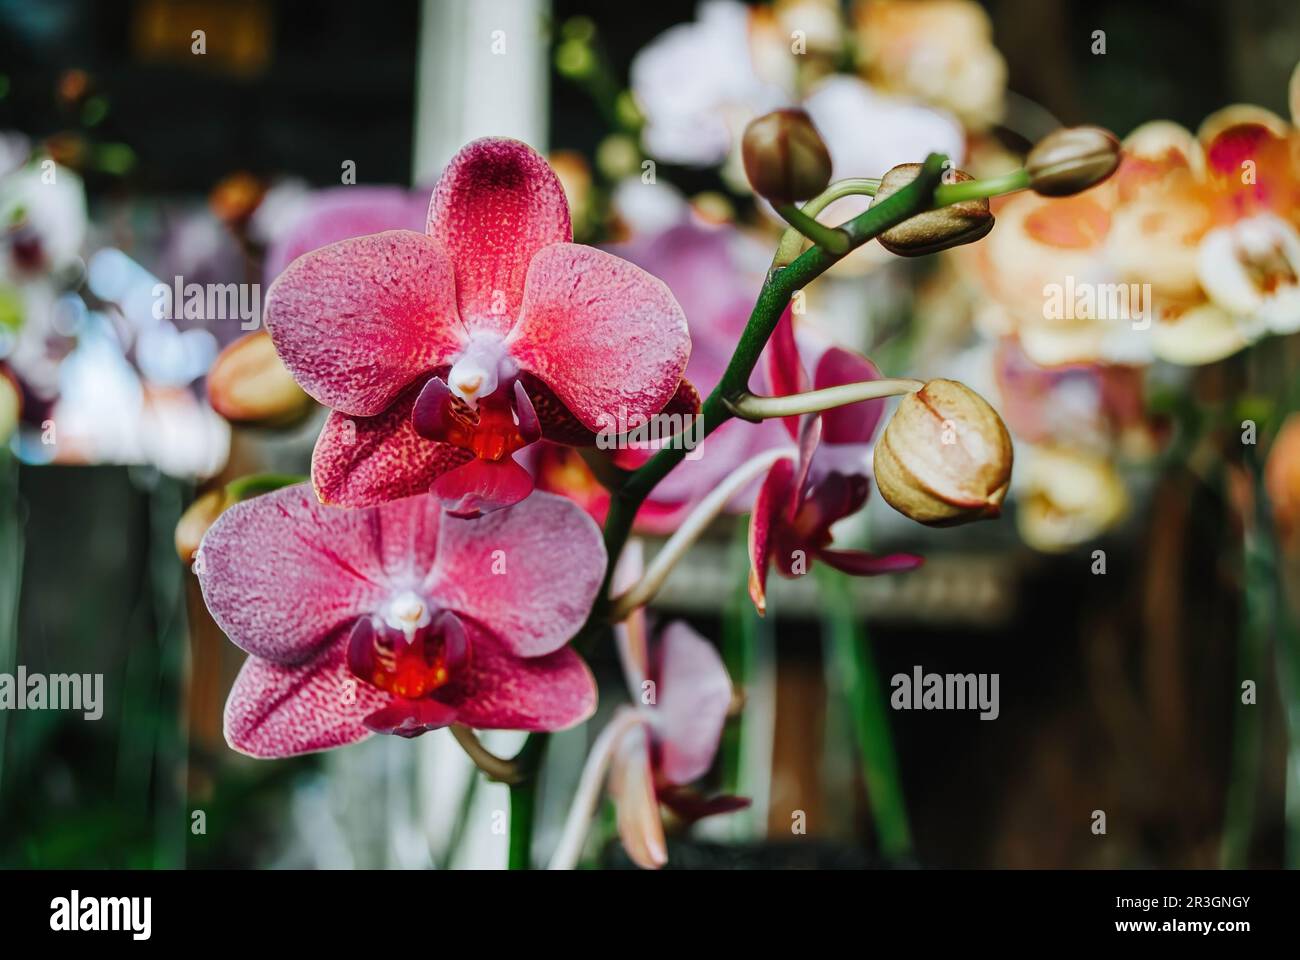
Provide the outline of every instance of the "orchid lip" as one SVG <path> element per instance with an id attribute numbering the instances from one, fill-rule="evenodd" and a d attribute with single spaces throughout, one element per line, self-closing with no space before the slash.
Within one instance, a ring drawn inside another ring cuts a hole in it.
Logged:
<path id="1" fill-rule="evenodd" d="M 381 615 L 367 616 L 357 621 L 348 640 L 347 659 L 349 669 L 358 679 L 404 700 L 422 700 L 449 683 L 467 666 L 471 652 L 468 637 L 459 618 L 447 611 L 433 612 L 430 604 L 414 593 L 408 591 L 394 596 Z"/>

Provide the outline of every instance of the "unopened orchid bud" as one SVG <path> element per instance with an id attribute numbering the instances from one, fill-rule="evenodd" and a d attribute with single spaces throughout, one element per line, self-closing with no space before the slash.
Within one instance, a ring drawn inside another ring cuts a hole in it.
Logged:
<path id="1" fill-rule="evenodd" d="M 769 113 L 754 120 L 745 128 L 742 144 L 743 163 L 748 180 L 755 192 L 777 206 L 810 199 L 823 191 L 829 183 L 832 169 L 831 158 L 823 141 L 808 115 L 803 110 L 783 109 Z"/>
<path id="2" fill-rule="evenodd" d="M 242 337 L 227 346 L 218 356 L 208 374 L 207 383 L 209 399 L 214 410 L 231 422 L 272 426 L 283 426 L 298 421 L 311 407 L 311 400 L 297 384 L 278 356 L 269 334 L 263 330 Z"/>
<path id="3" fill-rule="evenodd" d="M 1110 131 L 1094 126 L 1058 128 L 1038 142 L 1029 152 L 1026 163 L 1031 188 L 1041 195 L 1055 197 L 1079 193 L 1107 179 L 1119 166 L 1121 151 L 1120 141 Z"/>
<path id="4" fill-rule="evenodd" d="M 908 257 L 927 255 L 951 247 L 979 240 L 993 228 L 994 220 L 987 198 L 977 198 L 940 207 L 914 216 L 881 234 L 878 238 L 882 246 L 896 255 Z M 884 175 L 871 205 L 877 205 L 916 179 L 922 168 L 921 164 L 909 163 L 896 166 Z M 961 170 L 954 170 L 947 176 L 952 183 L 968 182 L 975 179 Z"/>
<path id="5" fill-rule="evenodd" d="M 224 487 L 208 492 L 197 498 L 183 513 L 177 524 L 174 535 L 174 542 L 178 557 L 186 564 L 192 563 L 204 535 L 216 520 L 233 502 Z"/>
<path id="6" fill-rule="evenodd" d="M 945 526 L 998 516 L 1010 482 L 1013 454 L 1011 439 L 1000 417 L 983 398 L 959 382 L 936 378 L 914 393 L 905 395 L 874 449 L 874 471 L 876 482 L 884 499 L 899 512 L 923 524 Z"/>

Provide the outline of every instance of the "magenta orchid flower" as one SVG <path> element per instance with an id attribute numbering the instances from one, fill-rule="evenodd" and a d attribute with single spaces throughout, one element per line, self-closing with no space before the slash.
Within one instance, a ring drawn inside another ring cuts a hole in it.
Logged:
<path id="1" fill-rule="evenodd" d="M 647 644 L 643 624 L 639 632 L 631 625 L 619 631 L 620 651 L 636 707 L 623 708 L 641 719 L 621 736 L 611 757 L 608 790 L 615 804 L 619 836 L 629 857 L 642 868 L 654 869 L 665 865 L 667 858 L 660 804 L 688 823 L 709 816 L 744 809 L 750 800 L 727 795 L 706 796 L 688 786 L 708 772 L 713 763 L 733 697 L 731 681 L 715 648 L 686 624 L 673 621 Z"/>
<path id="2" fill-rule="evenodd" d="M 833 549 L 832 524 L 859 511 L 866 503 L 870 490 L 869 446 L 883 414 L 884 400 L 860 401 L 816 414 L 784 418 L 783 423 L 799 445 L 796 459 L 779 459 L 767 472 L 754 503 L 749 526 L 750 595 L 760 615 L 766 612 L 766 581 L 769 568 L 774 565 L 780 574 L 790 579 L 806 573 L 814 557 L 854 577 L 914 570 L 924 559 L 909 553 L 877 555 L 861 550 Z M 871 360 L 837 346 L 826 347 L 817 358 L 811 384 L 799 354 L 789 309 L 780 319 L 765 355 L 770 386 L 776 395 L 786 395 L 879 378 L 879 372 Z"/>
<path id="3" fill-rule="evenodd" d="M 618 834 L 629 857 L 642 868 L 656 869 L 668 862 L 661 808 L 666 807 L 685 822 L 745 808 L 750 802 L 744 798 L 723 795 L 708 797 L 690 786 L 711 768 L 734 697 L 730 678 L 715 648 L 685 624 L 671 623 L 653 641 L 648 637 L 646 609 L 638 607 L 615 626 L 616 642 L 634 704 L 617 707 L 591 747 L 561 838 L 551 859 L 550 869 L 571 869 L 578 863 L 603 782 L 615 805 Z M 624 591 L 644 575 L 641 542 L 629 540 L 615 571 L 613 590 Z"/>
<path id="4" fill-rule="evenodd" d="M 323 506 L 303 483 L 236 504 L 222 515 L 202 539 L 195 567 L 209 612 L 232 641 L 250 654 L 225 705 L 225 734 L 232 748 L 256 757 L 281 757 L 350 744 L 377 732 L 409 737 L 453 723 L 481 729 L 557 730 L 582 722 L 595 710 L 596 688 L 587 666 L 565 643 L 579 630 L 599 590 L 607 559 L 598 528 L 578 507 L 560 497 L 539 493 L 508 509 L 471 520 L 444 514 L 436 498 L 418 495 L 366 509 L 346 510 Z"/>
<path id="5" fill-rule="evenodd" d="M 691 348 L 685 317 L 665 284 L 604 250 L 573 244 L 568 207 L 558 179 L 542 158 L 524 143 L 485 138 L 468 145 L 453 158 L 433 191 L 425 233 L 393 231 L 347 240 L 308 253 L 286 267 L 268 292 L 265 321 L 282 359 L 306 392 L 332 410 L 313 453 L 312 482 L 321 501 L 359 508 L 431 490 L 457 515 L 468 516 L 521 501 L 533 489 L 533 480 L 513 454 L 541 438 L 579 445 L 593 442 L 596 431 L 660 412 L 679 391 Z"/>

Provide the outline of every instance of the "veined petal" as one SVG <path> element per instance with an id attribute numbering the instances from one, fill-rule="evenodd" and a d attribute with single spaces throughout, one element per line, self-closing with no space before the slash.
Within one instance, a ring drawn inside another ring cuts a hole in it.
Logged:
<path id="1" fill-rule="evenodd" d="M 799 354 L 795 337 L 791 310 L 787 308 L 780 317 L 763 357 L 769 388 L 774 396 L 787 396 L 805 392 L 810 389 L 808 377 Z M 797 440 L 800 432 L 799 416 L 783 417 L 782 421 L 791 437 Z"/>
<path id="2" fill-rule="evenodd" d="M 498 462 L 473 457 L 460 466 L 439 476 L 432 486 L 432 493 L 441 500 L 449 515 L 460 518 L 473 518 L 514 505 L 524 500 L 534 489 L 534 481 L 532 475 L 508 455 Z"/>
<path id="3" fill-rule="evenodd" d="M 749 594 L 759 614 L 764 616 L 766 609 L 765 588 L 776 529 L 779 525 L 793 495 L 794 466 L 787 458 L 776 462 L 767 473 L 756 497 L 750 519 L 748 542 L 750 563 Z"/>
<path id="4" fill-rule="evenodd" d="M 509 336 L 509 350 L 522 367 L 543 380 L 556 396 L 590 431 L 613 425 L 620 416 L 647 416 L 660 412 L 677 391 L 691 352 L 685 315 L 664 283 L 641 269 L 601 250 L 567 243 L 554 245 L 537 253 L 528 272 L 522 317 Z"/>
<path id="5" fill-rule="evenodd" d="M 909 571 L 917 568 L 923 564 L 924 560 L 921 556 L 905 553 L 878 555 L 856 550 L 838 550 L 824 549 L 817 552 L 817 557 L 836 569 L 854 576 L 867 576 Z"/>
<path id="6" fill-rule="evenodd" d="M 597 692 L 594 678 L 584 662 L 571 648 L 563 648 L 543 656 L 525 658 L 514 655 L 501 640 L 467 619 L 464 624 L 470 639 L 470 664 L 463 677 L 435 693 L 435 699 L 456 710 L 456 721 L 478 729 L 507 729 L 533 731 L 551 731 L 565 729 L 587 720 L 596 710 Z"/>
<path id="7" fill-rule="evenodd" d="M 530 262 L 544 246 L 572 241 L 569 209 L 559 180 L 543 158 L 523 142 L 502 138 L 484 138 L 468 144 L 453 158 L 438 181 L 431 200 L 426 233 L 446 249 L 455 267 L 457 301 L 462 319 L 470 330 L 489 329 L 505 335 L 519 317 Z"/>
<path id="8" fill-rule="evenodd" d="M 645 869 L 658 869 L 668 862 L 662 822 L 654 785 L 647 732 L 637 725 L 620 739 L 613 755 L 607 789 L 615 803 L 618 831 L 625 851 L 636 864 Z"/>
<path id="9" fill-rule="evenodd" d="M 522 657 L 537 657 L 562 647 L 584 623 L 603 580 L 607 556 L 598 526 L 580 507 L 563 497 L 538 491 L 522 502 L 472 520 L 447 517 L 442 522 L 436 563 L 429 576 L 428 592 L 440 606 L 472 618 L 494 633 L 509 652 Z"/>
<path id="10" fill-rule="evenodd" d="M 428 440 L 416 433 L 412 420 L 412 410 L 421 385 L 417 383 L 410 387 L 379 415 L 372 417 L 351 417 L 338 411 L 331 412 L 316 443 L 312 461 L 312 483 L 321 502 L 352 508 L 368 507 L 401 498 L 427 493 L 437 478 L 473 458 L 471 453 L 453 445 Z"/>
<path id="11" fill-rule="evenodd" d="M 885 409 L 885 399 L 862 401 L 822 412 L 823 430 L 822 441 L 828 444 L 870 443 Z M 879 379 L 881 373 L 868 358 L 838 347 L 829 347 L 818 361 L 814 379 L 814 390 Z"/>
<path id="12" fill-rule="evenodd" d="M 218 625 L 237 646 L 261 658 L 286 663 L 300 662 L 317 650 L 337 628 L 374 609 L 385 591 L 375 537 L 378 526 L 366 512 L 332 509 L 321 506 L 307 485 L 297 484 L 234 505 L 219 517 L 200 543 L 195 567 L 206 604 Z"/>
<path id="13" fill-rule="evenodd" d="M 303 255 L 285 268 L 268 290 L 264 313 L 266 326 L 284 363 L 307 393 L 326 406 L 357 416 L 372 416 L 381 412 L 413 379 L 452 360 L 466 336 L 454 304 L 456 288 L 450 259 L 437 242 L 412 231 L 393 231 L 341 241 Z"/>
<path id="14" fill-rule="evenodd" d="M 653 712 L 652 730 L 658 749 L 658 767 L 667 782 L 680 785 L 692 782 L 707 773 L 715 756 L 733 694 L 731 682 L 720 656 L 710 643 L 685 624 L 675 621 L 665 628 L 659 639 L 657 704 Z"/>
<path id="15" fill-rule="evenodd" d="M 372 731 L 365 726 L 364 717 L 388 704 L 390 696 L 355 679 L 348 670 L 344 653 L 346 630 L 303 664 L 288 666 L 250 656 L 239 673 L 225 706 L 224 727 L 227 743 L 240 753 L 263 758 L 284 757 L 346 745 L 368 737 Z"/>

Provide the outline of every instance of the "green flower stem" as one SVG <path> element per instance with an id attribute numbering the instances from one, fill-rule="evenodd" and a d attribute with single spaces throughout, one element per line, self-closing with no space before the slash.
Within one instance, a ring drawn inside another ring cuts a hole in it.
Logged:
<path id="1" fill-rule="evenodd" d="M 849 237 L 838 228 L 828 226 L 820 223 L 807 213 L 792 204 L 776 207 L 778 213 L 796 230 L 803 236 L 836 255 L 842 255 L 849 251 Z"/>
<path id="2" fill-rule="evenodd" d="M 934 207 L 940 207 L 970 200 L 987 198 L 1028 188 L 1030 184 L 1030 179 L 1027 169 L 1018 169 L 1007 174 L 992 178 L 954 183 L 943 183 L 934 191 Z"/>
<path id="3" fill-rule="evenodd" d="M 832 183 L 823 193 L 805 203 L 799 210 L 807 218 L 813 219 L 834 201 L 852 195 L 874 196 L 880 184 L 879 179 L 849 178 Z M 792 226 L 782 236 L 774 262 L 774 267 L 782 267 L 791 263 L 802 253 L 805 241 L 812 235 L 807 236 L 796 227 Z"/>
<path id="4" fill-rule="evenodd" d="M 781 459 L 795 459 L 799 453 L 796 447 L 790 446 L 765 451 L 740 465 L 703 497 L 659 551 L 638 581 L 624 592 L 611 600 L 610 621 L 619 623 L 637 609 L 651 601 L 676 565 L 687 553 L 699 537 L 731 500 Z"/>
<path id="5" fill-rule="evenodd" d="M 512 870 L 531 869 L 531 853 L 535 819 L 537 772 L 549 741 L 546 734 L 530 734 L 522 747 L 511 762 L 516 769 L 527 774 L 523 779 L 510 785 L 510 827 L 508 857 L 508 868 Z"/>
<path id="6" fill-rule="evenodd" d="M 748 381 L 761 353 L 794 293 L 814 280 L 844 256 L 815 245 L 786 265 L 774 262 L 722 378 L 702 404 L 703 433 L 705 437 L 732 416 L 727 404 L 747 392 Z M 608 621 L 610 580 L 639 508 L 654 487 L 683 459 L 687 451 L 682 444 L 661 449 L 652 459 L 627 476 L 612 494 L 603 533 L 608 558 L 604 584 L 586 625 L 572 643 L 580 650 L 588 649 Z M 850 251 L 886 230 L 930 207 L 947 159 L 942 154 L 930 154 L 916 179 L 892 196 L 837 228 L 848 235 Z M 547 742 L 547 734 L 533 733 L 512 762 L 523 780 L 511 787 L 511 809 L 510 868 L 519 870 L 530 865 L 535 775 Z"/>
<path id="7" fill-rule="evenodd" d="M 872 655 L 869 637 L 863 623 L 854 615 L 848 578 L 838 571 L 818 566 L 816 573 L 826 607 L 824 623 L 826 650 L 834 668 L 831 674 L 837 682 L 834 691 L 848 706 L 880 849 L 885 858 L 895 862 L 909 858 L 912 852 L 911 833 L 896 755 L 893 747 L 885 692 Z"/>
<path id="8" fill-rule="evenodd" d="M 747 392 L 748 381 L 761 353 L 792 296 L 843 257 L 814 245 L 786 267 L 771 270 L 722 378 L 703 403 L 702 412 L 705 438 L 732 416 L 728 405 Z M 609 581 L 640 505 L 659 482 L 684 458 L 686 451 L 681 444 L 663 449 L 629 476 L 621 488 L 613 492 L 605 525 L 605 542 L 609 559 L 605 585 L 592 618 L 605 619 Z M 850 250 L 929 207 L 947 159 L 940 154 L 930 154 L 916 179 L 882 202 L 839 227 L 850 239 Z"/>
<path id="9" fill-rule="evenodd" d="M 853 403 L 917 392 L 925 386 L 923 381 L 907 378 L 864 381 L 778 397 L 761 396 L 747 393 L 727 404 L 732 415 L 751 422 L 796 415 L 820 412 Z"/>
<path id="10" fill-rule="evenodd" d="M 1275 635 L 1280 598 L 1277 593 L 1276 558 L 1271 535 L 1271 525 L 1261 473 L 1252 448 L 1248 446 L 1245 453 L 1246 466 L 1252 480 L 1252 492 L 1255 505 L 1254 515 L 1243 519 L 1245 528 L 1243 558 L 1244 597 L 1241 630 L 1238 643 L 1238 684 L 1234 693 L 1235 714 L 1232 738 L 1230 776 L 1225 807 L 1225 822 L 1221 845 L 1221 866 L 1240 870 L 1248 865 L 1254 823 L 1258 784 L 1261 767 L 1262 721 L 1260 704 L 1243 704 L 1240 699 L 1240 683 L 1249 680 L 1256 684 L 1257 694 L 1262 683 L 1270 637 Z"/>

